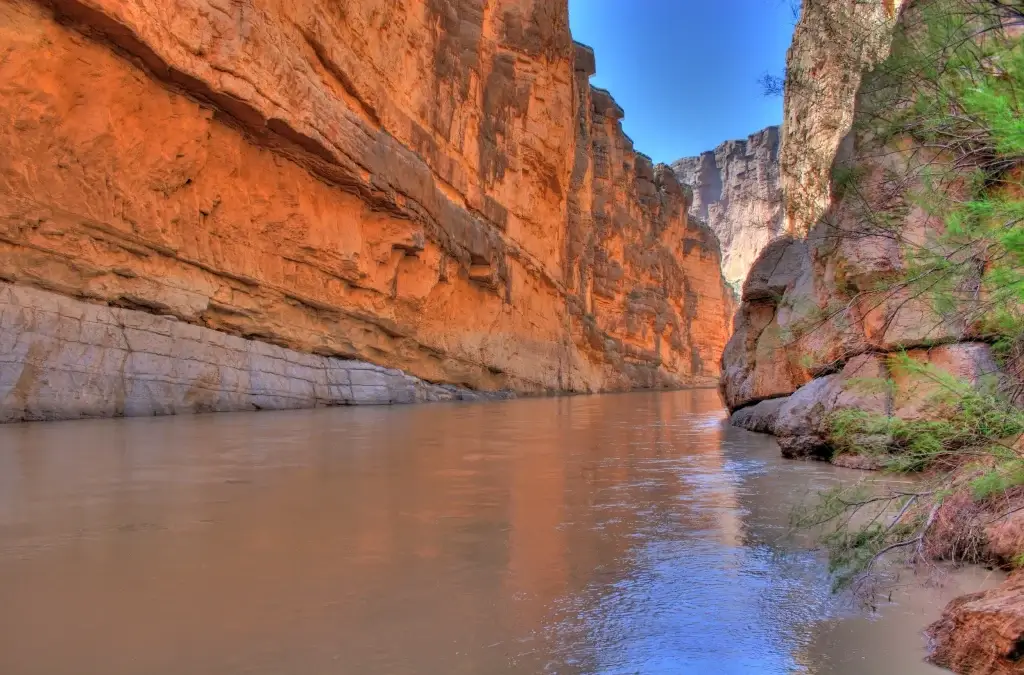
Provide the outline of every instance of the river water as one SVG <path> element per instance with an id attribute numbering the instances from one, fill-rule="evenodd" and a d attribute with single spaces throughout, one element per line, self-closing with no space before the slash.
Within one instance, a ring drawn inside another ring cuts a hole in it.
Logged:
<path id="1" fill-rule="evenodd" d="M 770 438 L 729 427 L 716 392 L 700 390 L 499 402 L 15 425 L 0 428 L 0 674 L 258 674 L 659 673 L 928 673 L 920 631 L 952 596 L 984 581 L 978 574 L 958 577 L 941 589 L 913 587 L 870 616 L 831 592 L 825 562 L 786 532 L 792 508 L 817 490 L 861 475 L 818 463 L 786 462 Z"/>

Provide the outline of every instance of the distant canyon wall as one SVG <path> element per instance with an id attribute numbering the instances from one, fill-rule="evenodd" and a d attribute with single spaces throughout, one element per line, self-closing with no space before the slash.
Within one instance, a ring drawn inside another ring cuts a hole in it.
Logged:
<path id="1" fill-rule="evenodd" d="M 674 162 L 672 166 L 681 181 L 692 187 L 694 196 L 690 214 L 706 223 L 718 237 L 721 245 L 723 273 L 731 284 L 741 286 L 754 262 L 763 249 L 782 232 L 784 224 L 779 162 L 780 142 L 780 127 L 769 127 L 742 140 L 729 141 L 710 151 Z"/>
<path id="2" fill-rule="evenodd" d="M 716 379 L 734 308 L 721 274 L 719 246 L 709 228 L 688 218 L 688 196 L 672 172 L 636 152 L 619 124 L 624 113 L 607 92 L 590 87 L 594 52 L 571 41 L 566 0 L 409 0 L 350 3 L 262 0 L 0 0 L 0 142 L 0 281 L 92 304 L 152 315 L 296 353 L 397 369 L 425 383 L 482 391 L 587 392 L 711 383 Z M 7 363 L 0 398 L 5 419 L 34 418 L 41 403 L 30 396 L 52 353 L 38 343 L 24 306 L 5 310 L 0 338 L 17 346 Z M 86 414 L 72 407 L 47 411 L 48 418 Z"/>

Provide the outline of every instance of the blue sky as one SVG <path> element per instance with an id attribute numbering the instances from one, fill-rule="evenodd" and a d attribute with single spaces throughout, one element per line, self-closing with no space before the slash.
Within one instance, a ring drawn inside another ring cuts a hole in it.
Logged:
<path id="1" fill-rule="evenodd" d="M 657 162 L 669 162 L 710 149 L 727 140 L 744 137 L 767 126 L 782 122 L 782 98 L 763 96 L 757 79 L 766 72 L 781 75 L 795 22 L 789 0 L 570 0 L 570 21 L 574 39 L 595 48 L 598 70 L 591 83 L 610 91 L 627 114 L 622 124 L 638 150 L 647 154 Z"/>

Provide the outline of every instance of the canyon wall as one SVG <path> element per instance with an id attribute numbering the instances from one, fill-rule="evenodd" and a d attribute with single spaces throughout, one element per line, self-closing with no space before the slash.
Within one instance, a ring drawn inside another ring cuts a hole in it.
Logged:
<path id="1" fill-rule="evenodd" d="M 779 169 L 780 127 L 769 127 L 742 140 L 729 141 L 699 156 L 681 159 L 673 163 L 672 167 L 681 181 L 692 187 L 694 195 L 690 215 L 708 224 L 718 237 L 721 245 L 723 273 L 730 284 L 740 287 L 761 251 L 783 230 L 782 194 Z"/>
<path id="2" fill-rule="evenodd" d="M 784 456 L 813 457 L 870 469 L 871 455 L 834 456 L 838 441 L 830 417 L 840 411 L 860 411 L 907 420 L 943 420 L 947 411 L 928 402 L 942 387 L 942 373 L 976 385 L 1007 383 L 988 337 L 956 310 L 940 312 L 932 295 L 907 281 L 921 249 L 974 270 L 957 284 L 951 303 L 971 302 L 981 285 L 984 264 L 969 247 L 949 245 L 944 220 L 913 195 L 926 185 L 955 197 L 962 195 L 971 162 L 928 147 L 908 134 L 875 133 L 872 127 L 886 90 L 904 95 L 901 75 L 878 73 L 898 30 L 916 31 L 919 3 L 807 0 L 790 50 L 780 165 L 787 234 L 771 243 L 753 265 L 744 284 L 734 333 L 724 352 L 721 389 L 735 425 L 776 435 Z M 1000 588 L 954 600 L 930 631 L 933 661 L 958 673 L 1020 673 L 1024 626 L 1020 609 L 1024 592 L 1019 572 Z M 1021 551 L 1020 522 L 1003 522 L 1004 508 L 998 516 L 979 523 L 958 520 L 951 538 L 974 526 L 985 530 L 977 547 L 994 561 L 1014 561 Z M 883 451 L 892 447 L 892 435 L 864 433 L 851 440 L 859 446 Z M 1000 544 L 1005 550 L 1000 559 L 987 551 Z M 992 534 L 1003 526 L 1010 534 Z"/>
<path id="3" fill-rule="evenodd" d="M 792 231 L 767 245 L 745 278 L 734 333 L 724 351 L 721 388 L 736 425 L 776 434 L 785 455 L 831 457 L 834 445 L 827 423 L 829 415 L 843 409 L 866 410 L 909 419 L 925 415 L 925 400 L 936 389 L 902 359 L 931 365 L 975 384 L 1002 376 L 986 338 L 954 311 L 940 312 L 935 296 L 904 281 L 923 250 L 945 257 L 970 255 L 943 241 L 945 222 L 913 195 L 927 182 L 952 195 L 963 189 L 966 164 L 917 143 L 906 135 L 880 136 L 868 121 L 876 119 L 877 105 L 891 105 L 891 96 L 904 94 L 885 70 L 876 68 L 888 52 L 897 29 L 916 30 L 918 11 L 886 2 L 868 3 L 833 0 L 806 4 L 789 53 L 789 74 L 797 81 L 786 88 L 781 167 L 784 206 Z M 807 64 L 822 77 L 810 96 L 801 86 Z M 852 25 L 865 39 L 835 39 L 836 30 Z M 894 386 L 870 390 L 862 381 L 881 378 Z M 962 283 L 979 287 L 981 267 Z M 853 188 L 832 176 L 857 175 Z"/>
<path id="4" fill-rule="evenodd" d="M 914 360 L 936 360 L 967 377 L 980 378 L 995 366 L 986 345 L 971 342 L 936 315 L 926 301 L 880 290 L 880 283 L 902 273 L 908 264 L 895 238 L 864 237 L 860 226 L 865 215 L 853 199 L 834 194 L 832 169 L 846 157 L 867 157 L 873 141 L 869 133 L 853 130 L 862 79 L 887 54 L 898 16 L 892 3 L 855 3 L 844 0 L 807 2 L 790 47 L 780 164 L 787 234 L 771 243 L 754 263 L 743 286 L 735 331 L 723 354 L 722 392 L 737 425 L 778 434 L 784 453 L 795 456 L 832 454 L 825 423 L 828 413 L 847 407 L 889 412 L 913 410 L 915 403 L 897 400 L 892 392 L 867 394 L 851 389 L 849 382 L 874 377 L 900 379 L 889 355 L 907 349 Z M 907 167 L 908 157 L 892 147 L 877 161 L 859 160 L 869 198 L 881 208 L 885 175 Z M 910 209 L 903 225 L 923 231 L 942 226 Z M 835 35 L 843 25 L 857 31 L 843 39 Z M 944 344 L 940 351 L 927 350 L 935 344 Z"/>
<path id="5" fill-rule="evenodd" d="M 375 0 L 342 4 L 320 0 L 0 0 L 0 143 L 0 281 L 118 310 L 106 318 L 147 314 L 210 331 L 196 333 L 200 342 L 217 333 L 297 353 L 400 370 L 420 381 L 481 391 L 585 392 L 714 382 L 734 309 L 720 272 L 718 243 L 708 228 L 687 218 L 688 196 L 671 171 L 638 154 L 620 128 L 623 112 L 608 93 L 589 86 L 595 55 L 570 39 L 567 3 L 536 0 Z M 41 401 L 44 373 L 63 368 L 88 384 L 96 366 L 66 356 L 78 338 L 33 329 L 39 309 L 23 304 L 49 296 L 31 294 L 5 306 L 0 338 L 11 345 L 0 390 L 4 420 L 92 415 L 101 389 L 80 391 L 81 404 Z M 252 408 L 245 381 L 233 379 L 238 409 Z M 180 369 L 201 390 L 218 374 Z M 140 375 L 127 368 L 120 383 L 122 399 Z M 119 337 L 97 346 L 120 354 Z M 166 402 L 150 401 L 138 410 L 161 410 Z"/>
<path id="6" fill-rule="evenodd" d="M 780 176 L 784 194 L 785 230 L 796 236 L 805 236 L 830 207 L 832 199 L 832 167 L 841 143 L 853 125 L 856 96 L 864 73 L 888 56 L 897 15 L 907 0 L 803 0 L 801 12 L 787 56 L 784 94 L 783 133 L 780 152 Z"/>

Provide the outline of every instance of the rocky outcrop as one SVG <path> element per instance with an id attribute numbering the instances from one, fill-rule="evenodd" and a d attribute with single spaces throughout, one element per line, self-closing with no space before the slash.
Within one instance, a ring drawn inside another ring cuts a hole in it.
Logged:
<path id="1" fill-rule="evenodd" d="M 692 186 L 694 196 L 690 214 L 709 225 L 721 241 L 723 274 L 731 284 L 741 287 L 751 266 L 765 247 L 781 233 L 783 226 L 782 196 L 779 169 L 780 127 L 769 127 L 742 140 L 729 141 L 697 157 L 684 158 L 673 163 L 672 167 L 681 181 Z"/>
<path id="2" fill-rule="evenodd" d="M 946 225 L 913 196 L 929 180 L 934 189 L 956 197 L 963 193 L 963 175 L 971 170 L 970 160 L 955 161 L 907 136 L 873 134 L 869 124 L 880 93 L 900 82 L 899 76 L 885 82 L 871 69 L 887 57 L 896 28 L 915 30 L 912 19 L 921 3 L 820 0 L 805 3 L 789 56 L 780 165 L 787 235 L 766 246 L 745 280 L 734 333 L 724 352 L 721 388 L 735 425 L 776 435 L 785 456 L 826 458 L 848 466 L 870 468 L 873 458 L 832 457 L 840 439 L 832 438 L 834 414 L 848 409 L 908 420 L 942 419 L 944 410 L 933 396 L 941 386 L 930 373 L 948 374 L 977 386 L 1005 379 L 984 334 L 960 311 L 940 311 L 929 292 L 907 281 L 922 250 L 969 270 L 950 296 L 952 303 L 970 302 L 980 287 L 982 265 L 971 251 L 951 248 L 942 236 Z M 1001 588 L 955 600 L 930 630 L 934 663 L 971 675 L 1024 672 L 1023 584 L 1019 573 Z M 972 546 L 997 564 L 1020 554 L 1021 523 L 999 521 L 1007 511 L 1013 514 L 1022 494 L 1009 491 L 1010 506 L 999 514 L 967 523 L 950 516 L 952 497 L 933 513 L 935 525 L 922 541 L 930 557 L 964 559 L 937 549 L 976 534 Z M 861 448 L 889 451 L 896 441 L 883 433 L 844 440 Z M 972 495 L 958 495 L 973 506 Z"/>
<path id="3" fill-rule="evenodd" d="M 82 302 L 55 293 L 0 283 L 0 422 L 96 417 L 133 416 L 255 410 L 276 410 L 343 405 L 373 405 L 464 400 L 506 396 L 500 393 L 480 393 L 448 385 L 434 385 L 394 370 L 359 361 L 302 353 L 263 342 L 246 339 L 145 312 Z"/>
<path id="4" fill-rule="evenodd" d="M 743 287 L 735 331 L 723 354 L 722 391 L 732 410 L 758 405 L 759 409 L 735 416 L 735 423 L 776 432 L 787 455 L 828 455 L 830 443 L 824 428 L 828 414 L 844 408 L 860 408 L 907 417 L 922 414 L 926 392 L 896 372 L 891 354 L 907 351 L 913 360 L 930 363 L 979 382 L 998 370 L 988 346 L 977 341 L 966 328 L 943 318 L 926 295 L 911 293 L 905 285 L 885 282 L 899 279 L 912 264 L 898 239 L 871 228 L 871 213 L 887 213 L 902 219 L 899 226 L 911 241 L 933 241 L 944 226 L 910 203 L 901 202 L 927 170 L 945 161 L 895 139 L 882 149 L 869 130 L 852 127 L 856 111 L 868 105 L 872 86 L 858 93 L 866 72 L 887 54 L 898 16 L 892 3 L 851 3 L 836 1 L 807 4 L 789 54 L 792 85 L 787 87 L 781 171 L 787 216 L 794 212 L 809 220 L 767 247 L 754 264 Z M 821 169 L 830 180 L 833 168 L 852 161 L 862 179 L 859 188 L 847 196 L 815 178 Z M 853 391 L 850 384 L 866 379 L 892 380 L 903 391 L 867 398 Z M 844 18 L 865 35 L 864 39 L 830 39 Z M 802 82 L 808 68 L 824 78 L 811 93 Z M 786 147 L 806 147 L 806 156 L 786 162 Z M 903 176 L 899 194 L 893 193 L 892 176 Z M 785 403 L 766 405 L 761 401 L 789 397 Z"/>
<path id="5" fill-rule="evenodd" d="M 1024 672 L 1024 574 L 1018 573 L 1007 582 L 995 589 L 956 598 L 946 608 L 941 619 L 928 628 L 928 635 L 934 648 L 930 658 L 935 664 L 958 673 L 974 675 L 1015 675 Z"/>
<path id="6" fill-rule="evenodd" d="M 798 236 L 805 236 L 830 207 L 832 199 L 832 166 L 841 144 L 853 125 L 856 98 L 864 73 L 888 56 L 897 16 L 907 0 L 811 0 L 801 4 L 801 15 L 788 53 L 784 94 L 783 134 L 780 153 L 781 181 L 785 199 L 785 231 Z"/>
<path id="7" fill-rule="evenodd" d="M 767 399 L 739 410 L 732 417 L 732 424 L 754 431 L 776 435 L 783 455 L 792 458 L 815 458 L 830 459 L 837 442 L 831 435 L 829 418 L 841 410 L 855 410 L 907 419 L 941 418 L 941 409 L 931 407 L 927 402 L 939 387 L 933 379 L 903 365 L 898 358 L 888 354 L 865 353 L 850 358 L 838 372 L 812 379 L 790 395 Z M 978 384 L 1000 372 L 989 345 L 982 343 L 959 343 L 924 349 L 909 350 L 906 356 L 913 362 L 930 364 L 961 379 Z M 879 382 L 892 382 L 891 388 L 879 388 Z M 861 439 L 863 445 L 872 445 L 876 439 Z"/>
<path id="8" fill-rule="evenodd" d="M 777 240 L 767 247 L 752 268 L 742 289 L 740 309 L 736 317 L 734 333 L 723 353 L 722 391 L 728 407 L 734 410 L 766 399 L 787 395 L 809 381 L 811 377 L 803 360 L 802 345 L 794 344 L 790 336 L 794 324 L 799 322 L 801 315 L 796 307 L 782 302 L 788 293 L 808 289 L 813 283 L 806 241 L 786 236 Z"/>
<path id="9" fill-rule="evenodd" d="M 1024 672 L 1024 575 L 1019 568 L 1020 555 L 1024 547 L 1024 510 L 1020 509 L 1024 492 L 1015 487 L 996 500 L 977 501 L 969 494 L 954 494 L 945 498 L 937 510 L 932 527 L 923 543 L 930 556 L 945 560 L 969 559 L 992 567 L 1016 571 L 999 586 L 957 598 L 947 605 L 940 619 L 927 629 L 930 646 L 929 661 L 955 672 L 973 675 L 1009 675 Z"/>
<path id="10" fill-rule="evenodd" d="M 373 3 L 229 3 L 213 0 L 169 4 L 155 0 L 0 0 L 0 41 L 7 46 L 0 74 L 0 280 L 92 303 L 142 312 L 308 355 L 373 363 L 430 382 L 486 391 L 579 392 L 701 384 L 715 379 L 732 312 L 713 233 L 687 218 L 687 195 L 671 173 L 637 154 L 619 126 L 622 112 L 607 93 L 590 87 L 594 53 L 570 41 L 565 0 L 401 0 L 382 8 Z"/>

